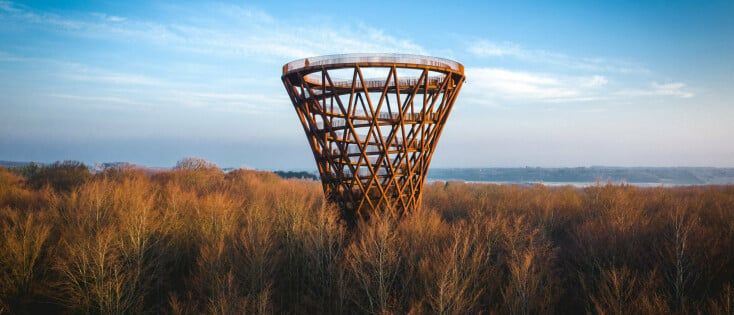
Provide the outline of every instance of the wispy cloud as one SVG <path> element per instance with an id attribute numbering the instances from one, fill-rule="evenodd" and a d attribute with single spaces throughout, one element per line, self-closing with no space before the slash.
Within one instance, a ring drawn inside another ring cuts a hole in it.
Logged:
<path id="1" fill-rule="evenodd" d="M 575 102 L 576 101 L 589 101 L 599 98 L 598 89 L 607 84 L 607 79 L 602 75 L 566 77 L 542 73 L 535 73 L 497 68 L 467 68 L 465 71 L 468 78 L 464 91 L 466 98 L 478 103 L 493 104 L 497 101 Z"/>
<path id="2" fill-rule="evenodd" d="M 469 45 L 468 51 L 478 56 L 487 57 L 503 57 L 508 56 L 520 58 L 530 58 L 534 55 L 539 54 L 523 49 L 519 45 L 509 42 L 497 43 L 484 40 L 479 40 Z"/>
<path id="3" fill-rule="evenodd" d="M 3 1 L 0 5 L 0 12 L 8 22 L 22 26 L 31 24 L 47 28 L 51 31 L 66 32 L 71 36 L 91 37 L 106 40 L 136 40 L 171 49 L 214 55 L 298 58 L 316 54 L 358 52 L 393 52 L 426 53 L 425 49 L 414 42 L 389 35 L 383 30 L 361 24 L 344 26 L 319 24 L 315 25 L 289 24 L 285 21 L 278 21 L 266 13 L 231 5 L 212 5 L 206 9 L 218 10 L 219 16 L 229 19 L 231 27 L 224 29 L 214 22 L 197 20 L 174 23 L 168 23 L 136 19 L 99 13 L 91 13 L 81 18 L 64 17 L 52 13 L 35 11 L 27 7 Z"/>
<path id="4" fill-rule="evenodd" d="M 28 57 L 19 56 L 5 52 L 0 51 L 0 62 L 32 64 L 45 70 L 44 75 L 54 75 L 65 80 L 81 81 L 119 85 L 152 86 L 161 86 L 166 84 L 166 82 L 153 77 L 140 74 L 119 72 L 107 70 L 78 63 L 61 61 L 53 59 Z"/>
<path id="5" fill-rule="evenodd" d="M 652 85 L 655 94 L 659 95 L 674 96 L 684 98 L 689 98 L 694 96 L 694 93 L 689 91 L 687 87 L 684 83 L 677 82 L 664 84 L 660 84 L 656 82 L 653 82 Z"/>
<path id="6" fill-rule="evenodd" d="M 243 104 L 254 107 L 263 107 L 284 106 L 288 103 L 288 99 L 284 96 L 276 96 L 276 97 L 262 93 L 186 93 L 187 98 L 191 100 L 195 103 L 204 104 L 217 103 L 226 104 L 230 104 L 239 106 Z"/>
<path id="7" fill-rule="evenodd" d="M 691 98 L 695 94 L 683 83 L 678 82 L 661 84 L 656 82 L 641 86 L 639 82 L 648 82 L 655 75 L 643 66 L 627 62 L 614 61 L 603 58 L 575 58 L 562 53 L 528 49 L 512 42 L 496 42 L 485 40 L 478 40 L 468 44 L 468 51 L 474 55 L 483 58 L 512 58 L 523 64 L 525 69 L 541 64 L 550 66 L 553 71 L 545 73 L 526 70 L 522 71 L 502 68 L 483 68 L 479 67 L 467 68 L 468 83 L 465 89 L 469 99 L 479 103 L 496 104 L 502 101 L 539 102 L 569 102 L 632 99 L 654 96 L 680 98 Z"/>
<path id="8" fill-rule="evenodd" d="M 54 94 L 52 93 L 47 96 L 58 98 L 79 101 L 91 102 L 102 103 L 111 103 L 133 105 L 139 105 L 139 103 L 129 99 L 125 98 L 114 97 L 104 96 L 86 96 L 82 95 L 62 94 Z"/>
<path id="9" fill-rule="evenodd" d="M 593 75 L 592 77 L 586 78 L 580 82 L 581 86 L 594 88 L 596 87 L 600 87 L 605 85 L 608 83 L 608 79 L 605 77 L 601 75 Z"/>
<path id="10" fill-rule="evenodd" d="M 166 84 L 158 79 L 147 76 L 136 74 L 132 74 L 111 72 L 99 69 L 95 69 L 93 70 L 80 70 L 59 74 L 65 79 L 79 81 L 83 81 L 99 83 L 105 83 L 119 85 L 158 86 Z"/>
<path id="11" fill-rule="evenodd" d="M 669 97 L 686 98 L 691 98 L 696 95 L 688 88 L 686 84 L 679 82 L 664 83 L 652 82 L 648 87 L 641 89 L 624 89 L 614 94 L 621 97 L 647 97 L 656 96 L 661 97 L 665 96 Z"/>
<path id="12" fill-rule="evenodd" d="M 53 101 L 48 104 L 53 107 L 61 107 L 67 110 L 74 108 L 77 110 L 100 110 L 106 112 L 112 111 L 117 112 L 124 112 L 134 108 L 136 112 L 141 113 L 145 110 L 150 109 L 150 104 L 127 97 L 111 96 L 105 95 L 104 92 L 96 91 L 92 93 L 102 93 L 100 94 L 87 95 L 66 93 L 54 93 L 44 94 L 48 97 L 58 101 Z"/>
<path id="13" fill-rule="evenodd" d="M 620 88 L 615 84 L 610 86 L 608 77 L 602 75 L 576 76 L 510 70 L 501 68 L 466 68 L 467 82 L 464 88 L 462 98 L 468 102 L 493 106 L 500 103 L 515 102 L 566 103 L 577 102 L 588 102 L 608 100 L 635 99 L 650 97 L 690 98 L 696 95 L 683 83 L 678 82 L 662 84 L 654 82 L 646 86 L 638 88 Z"/>
<path id="14" fill-rule="evenodd" d="M 104 13 L 91 13 L 91 15 L 101 20 L 114 23 L 125 22 L 126 18 L 118 16 L 110 15 L 108 15 Z"/>
<path id="15" fill-rule="evenodd" d="M 30 58 L 22 57 L 17 56 L 6 52 L 0 51 L 0 62 L 26 62 L 30 60 Z"/>
<path id="16" fill-rule="evenodd" d="M 527 62 L 553 65 L 575 70 L 589 71 L 594 72 L 605 72 L 629 74 L 646 74 L 651 72 L 643 66 L 628 62 L 616 61 L 600 58 L 575 57 L 569 56 L 563 53 L 547 51 L 547 50 L 528 49 L 518 44 L 510 42 L 495 42 L 487 40 L 476 40 L 468 44 L 468 51 L 478 57 L 505 58 L 504 57 L 517 59 Z"/>
<path id="17" fill-rule="evenodd" d="M 12 2 L 0 0 L 0 10 L 13 13 L 21 11 L 19 9 L 15 8 Z"/>

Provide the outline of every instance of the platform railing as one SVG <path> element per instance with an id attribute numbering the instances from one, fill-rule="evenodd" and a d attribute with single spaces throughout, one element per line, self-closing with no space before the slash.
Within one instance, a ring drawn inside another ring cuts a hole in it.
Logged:
<path id="1" fill-rule="evenodd" d="M 365 87 L 369 89 L 386 87 L 386 85 L 390 87 L 411 88 L 424 83 L 420 78 L 414 77 L 410 77 L 408 78 L 398 79 L 397 83 L 391 79 L 386 84 L 386 80 L 382 79 L 368 79 L 364 80 L 364 86 L 363 88 L 362 81 L 357 81 L 354 85 L 354 89 L 363 89 Z M 322 86 L 321 78 L 317 75 L 309 75 L 304 78 L 311 84 L 316 85 L 313 90 L 317 94 L 321 94 L 320 86 Z M 337 88 L 346 88 L 351 89 L 353 80 L 333 80 L 330 85 L 327 81 L 326 86 L 333 86 Z M 432 76 L 428 78 L 428 86 L 439 86 L 445 78 L 445 76 Z"/>
<path id="2" fill-rule="evenodd" d="M 327 135 L 327 141 L 331 142 L 340 143 L 347 143 L 354 144 L 358 142 L 362 143 L 366 142 L 367 138 L 367 134 L 359 134 L 355 135 L 350 133 L 345 133 L 341 134 L 338 134 L 334 137 L 330 135 Z M 389 148 L 398 150 L 402 149 L 403 145 L 403 140 L 397 136 L 389 145 Z M 366 145 L 378 145 L 377 149 L 381 150 L 381 143 L 374 137 L 370 137 L 370 142 Z"/>
<path id="3" fill-rule="evenodd" d="M 313 66 L 319 66 L 339 64 L 378 63 L 393 64 L 410 64 L 430 66 L 450 69 L 463 73 L 464 70 L 463 65 L 455 61 L 447 59 L 427 56 L 404 54 L 341 54 L 339 55 L 331 55 L 305 58 L 296 60 L 288 63 L 283 67 L 283 74 L 295 70 Z"/>
<path id="4" fill-rule="evenodd" d="M 373 116 L 362 111 L 358 111 L 351 115 L 353 122 L 352 120 L 353 125 L 368 124 Z M 398 113 L 380 112 L 376 115 L 379 121 L 397 122 L 400 117 Z M 420 112 L 414 113 L 403 113 L 403 121 L 409 122 L 412 121 L 419 121 L 424 118 L 424 114 Z M 345 126 L 346 122 L 345 118 L 338 117 L 332 119 L 329 125 L 333 128 L 341 128 Z M 323 131 L 328 129 L 323 121 L 316 121 L 317 130 Z M 425 119 L 429 121 L 433 120 L 435 116 L 434 112 L 425 113 Z"/>
<path id="5" fill-rule="evenodd" d="M 360 167 L 357 171 L 357 176 L 362 177 L 368 177 L 372 175 L 372 174 L 369 169 L 361 168 Z M 388 174 L 387 170 L 383 168 L 378 168 L 380 169 L 376 169 L 376 175 L 380 176 L 382 175 L 386 175 Z M 351 170 L 349 169 L 345 169 L 344 168 L 343 173 L 346 177 L 352 177 L 353 175 Z M 336 175 L 336 172 L 332 170 L 331 173 L 332 175 Z"/>

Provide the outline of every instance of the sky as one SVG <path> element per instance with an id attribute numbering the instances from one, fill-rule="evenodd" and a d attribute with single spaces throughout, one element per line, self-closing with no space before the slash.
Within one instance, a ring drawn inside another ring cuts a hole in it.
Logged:
<path id="1" fill-rule="evenodd" d="M 430 55 L 456 60 L 465 66 L 466 80 L 433 156 L 432 167 L 714 166 L 734 168 L 734 1 L 373 1 L 365 2 L 275 1 L 252 2 L 126 1 L 39 1 L 19 2 L 0 0 L 0 160 L 49 162 L 75 159 L 86 163 L 124 161 L 143 165 L 167 167 L 188 156 L 202 157 L 223 167 L 244 167 L 262 169 L 315 169 L 315 162 L 298 119 L 281 82 L 282 66 L 290 61 L 311 56 L 350 53 L 400 53 Z"/>

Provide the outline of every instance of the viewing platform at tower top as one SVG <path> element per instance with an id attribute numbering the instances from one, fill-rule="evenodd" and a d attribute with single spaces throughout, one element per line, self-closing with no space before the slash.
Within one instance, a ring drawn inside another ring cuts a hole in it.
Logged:
<path id="1" fill-rule="evenodd" d="M 283 66 L 283 75 L 296 71 L 312 68 L 315 70 L 323 68 L 336 68 L 349 67 L 357 65 L 361 67 L 387 67 L 394 66 L 410 68 L 431 68 L 431 70 L 446 71 L 462 74 L 464 73 L 464 67 L 462 64 L 452 60 L 428 56 L 407 54 L 363 53 L 357 54 L 345 54 L 329 55 L 305 58 L 292 61 Z"/>

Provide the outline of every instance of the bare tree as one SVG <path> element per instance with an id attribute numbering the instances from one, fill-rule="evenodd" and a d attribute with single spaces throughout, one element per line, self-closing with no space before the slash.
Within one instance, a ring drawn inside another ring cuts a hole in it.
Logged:
<path id="1" fill-rule="evenodd" d="M 194 157 L 187 157 L 178 161 L 174 169 L 179 170 L 200 170 L 213 169 L 218 168 L 216 164 L 209 162 L 202 158 Z"/>

